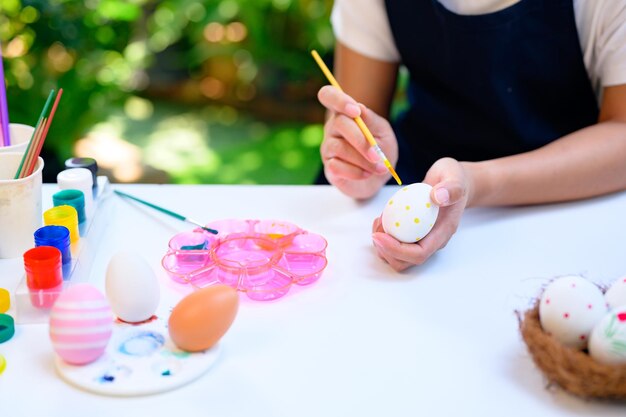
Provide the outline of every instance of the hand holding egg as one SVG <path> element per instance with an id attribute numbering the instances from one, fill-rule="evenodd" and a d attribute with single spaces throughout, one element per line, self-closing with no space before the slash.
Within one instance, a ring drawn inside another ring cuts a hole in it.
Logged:
<path id="1" fill-rule="evenodd" d="M 456 231 L 468 202 L 472 178 L 468 175 L 468 171 L 463 164 L 451 158 L 441 158 L 429 170 L 423 183 L 411 184 L 405 193 L 416 193 L 421 187 L 422 197 L 419 201 L 412 201 L 407 211 L 406 205 L 396 205 L 395 209 L 391 209 L 388 202 L 383 208 L 383 215 L 374 221 L 372 239 L 378 255 L 394 269 L 400 271 L 414 265 L 421 265 L 431 256 L 446 245 Z M 406 217 L 412 209 L 433 209 L 420 214 L 421 216 Z M 402 218 L 404 218 L 408 223 L 403 223 Z M 394 200 L 393 206 L 399 201 Z M 401 212 L 400 208 L 404 208 L 404 213 Z M 396 227 L 396 221 L 401 224 Z M 424 207 L 419 207 L 421 202 Z M 430 202 L 430 207 L 425 206 Z"/>
<path id="2" fill-rule="evenodd" d="M 384 231 L 401 242 L 408 243 L 413 243 L 419 241 L 428 234 L 434 225 L 440 208 L 431 200 L 430 195 L 432 188 L 430 185 L 423 183 L 416 183 L 403 187 L 395 193 L 387 203 L 382 214 L 382 224 Z"/>

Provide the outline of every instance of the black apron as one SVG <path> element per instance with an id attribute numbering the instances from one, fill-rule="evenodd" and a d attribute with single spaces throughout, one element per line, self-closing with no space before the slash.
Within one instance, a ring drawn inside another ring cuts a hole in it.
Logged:
<path id="1" fill-rule="evenodd" d="M 480 161 L 525 152 L 540 147 L 565 135 L 598 122 L 598 104 L 584 65 L 575 19 L 572 0 L 524 0 L 506 9 L 483 15 L 459 15 L 448 10 L 436 0 L 385 0 L 387 13 L 397 48 L 410 74 L 410 84 L 408 88 L 409 108 L 393 125 L 401 148 L 397 171 L 405 184 L 422 181 L 427 170 L 437 159 L 448 156 L 463 161 Z"/>

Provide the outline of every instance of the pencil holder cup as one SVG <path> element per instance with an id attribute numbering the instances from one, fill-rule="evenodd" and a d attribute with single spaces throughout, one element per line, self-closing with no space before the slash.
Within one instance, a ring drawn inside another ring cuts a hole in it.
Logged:
<path id="1" fill-rule="evenodd" d="M 85 199 L 84 194 L 82 191 L 74 189 L 66 189 L 60 191 L 56 193 L 52 196 L 54 206 L 68 205 L 73 207 L 76 209 L 79 223 L 83 223 L 86 219 L 85 210 Z"/>
<path id="2" fill-rule="evenodd" d="M 11 145 L 7 146 L 0 146 L 0 153 L 6 153 L 13 152 L 24 153 L 32 136 L 34 132 L 35 128 L 24 124 L 10 123 L 9 128 L 10 135 L 11 141 Z"/>
<path id="3" fill-rule="evenodd" d="M 74 243 L 79 240 L 78 217 L 77 211 L 74 207 L 67 205 L 63 205 L 54 207 L 45 211 L 43 215 L 45 225 L 52 225 L 65 226 L 70 231 L 70 242 Z"/>
<path id="4" fill-rule="evenodd" d="M 39 157 L 34 171 L 30 176 L 16 180 L 14 178 L 22 159 L 23 153 L 13 152 L 9 153 L 0 153 L 0 259 L 20 257 L 26 250 L 32 247 L 32 235 L 41 225 L 42 203 L 42 171 L 44 164 L 44 160 Z"/>

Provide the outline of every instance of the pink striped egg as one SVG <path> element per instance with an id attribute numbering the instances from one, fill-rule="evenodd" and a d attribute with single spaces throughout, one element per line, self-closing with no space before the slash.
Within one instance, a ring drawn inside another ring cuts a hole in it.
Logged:
<path id="1" fill-rule="evenodd" d="M 107 300 L 99 290 L 88 284 L 76 284 L 66 290 L 59 296 L 51 310 L 49 332 L 51 341 L 54 349 L 59 356 L 68 363 L 78 365 L 86 364 L 94 361 L 100 357 L 104 352 L 111 335 L 113 326 L 113 315 Z"/>

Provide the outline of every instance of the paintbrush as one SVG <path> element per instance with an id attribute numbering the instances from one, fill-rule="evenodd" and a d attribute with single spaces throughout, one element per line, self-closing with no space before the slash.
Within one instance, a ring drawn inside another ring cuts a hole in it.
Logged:
<path id="1" fill-rule="evenodd" d="M 131 199 L 175 218 L 197 226 L 205 230 L 210 233 L 215 234 L 219 231 L 204 226 L 200 223 L 182 215 L 154 204 L 117 190 L 114 190 L 115 193 L 123 197 Z"/>
<path id="2" fill-rule="evenodd" d="M 6 87 L 3 60 L 2 48 L 0 43 L 0 112 L 0 118 L 2 137 L 3 146 L 11 146 L 10 131 L 9 124 L 10 124 L 6 94 Z"/>
<path id="3" fill-rule="evenodd" d="M 31 158 L 33 152 L 34 152 L 39 135 L 43 132 L 43 128 L 45 124 L 45 120 L 48 113 L 48 110 L 54 95 L 54 90 L 51 90 L 42 110 L 35 129 L 28 143 L 27 148 L 24 153 L 14 178 L 15 179 L 23 178 L 27 175 L 25 175 L 27 167 L 25 165 L 26 161 Z"/>
<path id="4" fill-rule="evenodd" d="M 59 101 L 63 93 L 63 89 L 61 87 L 57 94 L 48 118 L 45 117 L 41 128 L 41 132 L 34 143 L 30 157 L 26 162 L 25 169 L 23 177 L 26 177 L 32 174 L 34 170 L 48 133 L 50 126 L 54 118 Z"/>
<path id="5" fill-rule="evenodd" d="M 393 177 L 399 185 L 402 185 L 402 181 L 397 174 L 388 159 L 379 146 L 373 136 L 360 116 L 353 118 L 369 143 L 374 149 L 381 159 Z M 332 86 L 343 92 L 341 87 L 332 74 L 319 55 L 316 50 L 312 50 L 311 53 L 313 57 Z"/>

